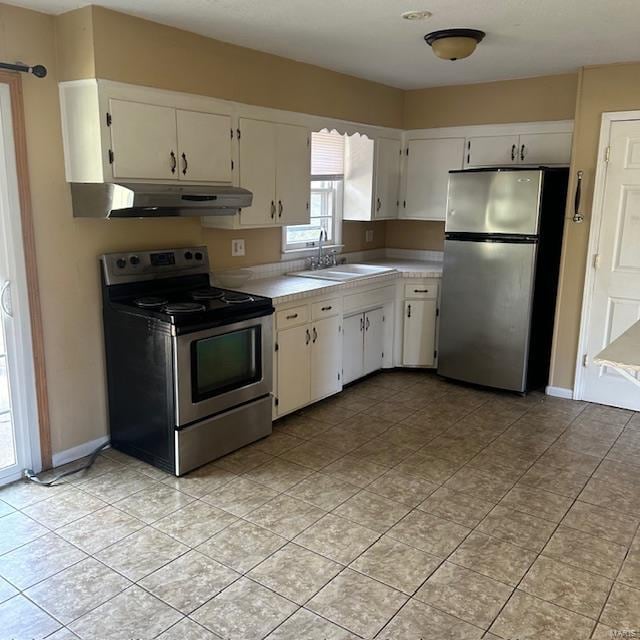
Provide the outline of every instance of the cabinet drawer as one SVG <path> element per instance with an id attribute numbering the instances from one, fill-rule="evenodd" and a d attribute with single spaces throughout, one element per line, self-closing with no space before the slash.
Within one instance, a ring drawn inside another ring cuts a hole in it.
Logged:
<path id="1" fill-rule="evenodd" d="M 338 315 L 342 312 L 342 299 L 336 298 L 320 302 L 314 303 L 311 306 L 311 319 L 316 320 L 327 317 Z"/>
<path id="2" fill-rule="evenodd" d="M 413 284 L 405 284 L 404 289 L 404 298 L 407 299 L 411 298 L 414 299 L 436 299 L 438 294 L 438 283 L 432 283 L 426 284 L 418 283 Z"/>
<path id="3" fill-rule="evenodd" d="M 278 329 L 284 329 L 306 323 L 308 319 L 308 305 L 304 305 L 276 312 L 276 321 Z"/>

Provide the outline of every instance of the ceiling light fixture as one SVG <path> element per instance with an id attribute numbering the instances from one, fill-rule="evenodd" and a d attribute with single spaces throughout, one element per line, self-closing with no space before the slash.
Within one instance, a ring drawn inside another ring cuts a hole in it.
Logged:
<path id="1" fill-rule="evenodd" d="M 401 13 L 401 17 L 406 20 L 413 21 L 424 20 L 429 18 L 433 15 L 430 11 L 424 10 L 412 10 Z"/>
<path id="2" fill-rule="evenodd" d="M 474 52 L 478 43 L 482 41 L 486 34 L 482 31 L 473 29 L 457 28 L 435 31 L 424 36 L 426 43 L 431 46 L 436 56 L 443 59 L 452 60 L 456 60 L 468 57 Z"/>

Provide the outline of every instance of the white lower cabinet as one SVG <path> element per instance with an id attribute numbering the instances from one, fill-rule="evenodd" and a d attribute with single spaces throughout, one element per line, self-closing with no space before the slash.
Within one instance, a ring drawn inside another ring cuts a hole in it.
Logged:
<path id="1" fill-rule="evenodd" d="M 340 391 L 342 387 L 342 326 L 341 305 L 333 300 L 317 306 L 315 304 L 300 306 L 276 312 L 276 321 L 279 327 L 276 334 L 276 415 L 281 416 L 316 401 Z"/>
<path id="2" fill-rule="evenodd" d="M 310 347 L 311 339 L 309 325 L 302 325 L 277 332 L 277 415 L 283 415 L 307 404 L 311 401 L 311 388 L 310 384 L 311 366 L 311 351 Z"/>
<path id="3" fill-rule="evenodd" d="M 382 368 L 384 355 L 384 311 L 381 307 L 362 313 L 355 314 L 344 319 L 343 346 L 343 380 L 345 384 Z"/>
<path id="4" fill-rule="evenodd" d="M 311 345 L 311 400 L 314 401 L 338 392 L 342 386 L 341 374 L 342 360 L 341 318 L 336 316 L 315 321 L 311 327 L 312 340 Z"/>
<path id="5" fill-rule="evenodd" d="M 436 353 L 435 344 L 435 337 L 437 304 L 437 300 L 406 300 L 405 304 L 402 364 L 406 366 L 416 366 L 429 367 L 434 365 Z"/>

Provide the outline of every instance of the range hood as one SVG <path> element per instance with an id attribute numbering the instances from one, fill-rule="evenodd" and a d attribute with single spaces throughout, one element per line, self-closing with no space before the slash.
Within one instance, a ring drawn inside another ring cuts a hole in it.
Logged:
<path id="1" fill-rule="evenodd" d="M 136 183 L 70 183 L 74 217 L 111 218 L 180 217 L 189 216 L 220 216 L 231 215 L 252 204 L 253 194 L 245 189 L 229 186 L 187 185 Z"/>

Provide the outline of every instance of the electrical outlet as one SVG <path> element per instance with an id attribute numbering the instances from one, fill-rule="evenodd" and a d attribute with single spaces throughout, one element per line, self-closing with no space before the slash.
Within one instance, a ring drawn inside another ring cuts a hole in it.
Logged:
<path id="1" fill-rule="evenodd" d="M 365 231 L 365 242 L 367 242 L 368 243 L 373 241 L 373 239 L 374 231 L 371 229 Z"/>
<path id="2" fill-rule="evenodd" d="M 244 239 L 233 239 L 232 242 L 232 256 L 245 256 L 245 243 Z"/>

